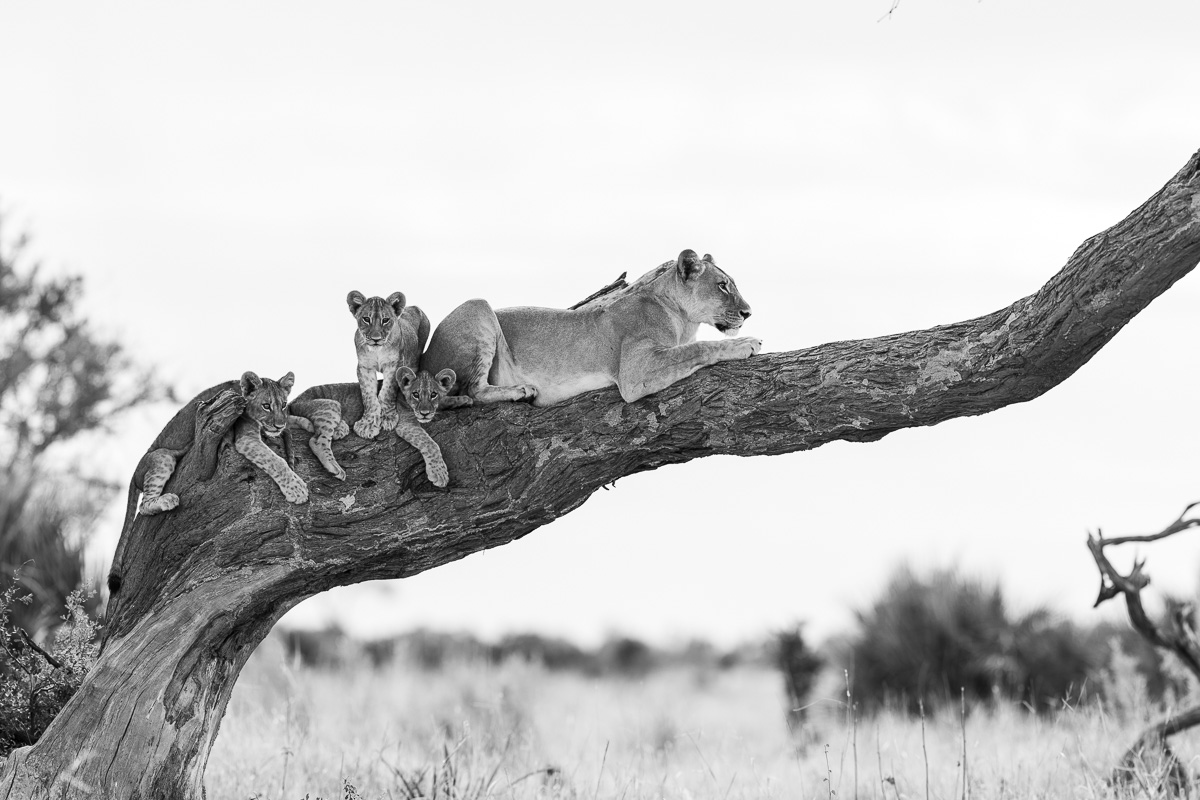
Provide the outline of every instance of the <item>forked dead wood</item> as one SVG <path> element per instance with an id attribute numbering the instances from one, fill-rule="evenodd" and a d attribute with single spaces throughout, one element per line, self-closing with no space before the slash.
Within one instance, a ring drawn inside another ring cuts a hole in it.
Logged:
<path id="1" fill-rule="evenodd" d="M 217 473 L 206 483 L 191 454 L 182 462 L 174 488 L 184 500 L 177 510 L 135 522 L 123 558 L 124 582 L 109 623 L 107 646 L 90 677 L 35 746 L 15 751 L 0 770 L 0 800 L 59 798 L 199 798 L 207 758 L 235 681 L 248 656 L 285 612 L 303 599 L 333 587 L 372 579 L 407 577 L 520 537 L 580 506 L 595 490 L 627 475 L 714 454 L 763 455 L 808 450 L 836 440 L 873 441 L 902 428 L 931 425 L 1033 399 L 1072 375 L 1132 318 L 1200 261 L 1200 152 L 1164 187 L 1121 222 L 1084 242 L 1041 290 L 987 316 L 930 329 L 771 354 L 709 367 L 659 393 L 626 405 L 613 388 L 588 393 L 544 410 L 521 404 L 495 404 L 442 415 L 430 425 L 453 478 L 447 491 L 430 485 L 417 452 L 394 437 L 369 442 L 352 437 L 339 443 L 337 457 L 348 473 L 344 484 L 327 475 L 305 448 L 298 448 L 297 472 L 309 483 L 311 502 L 292 507 L 237 454 L 221 454 Z"/>
<path id="2" fill-rule="evenodd" d="M 1150 643 L 1172 653 L 1200 680 L 1200 640 L 1197 636 L 1195 610 L 1192 604 L 1172 603 L 1161 622 L 1153 622 L 1143 606 L 1141 592 L 1151 581 L 1145 570 L 1146 559 L 1136 559 L 1129 573 L 1122 575 L 1111 563 L 1104 551 L 1108 547 L 1131 543 L 1149 543 L 1200 526 L 1200 517 L 1188 517 L 1198 503 L 1189 504 L 1176 520 L 1157 533 L 1105 539 L 1099 530 L 1095 536 L 1089 534 L 1087 543 L 1100 575 L 1100 588 L 1094 606 L 1123 595 L 1132 626 Z M 1190 779 L 1184 766 L 1176 756 L 1168 742 L 1170 736 L 1200 724 L 1200 705 L 1174 714 L 1143 732 L 1117 763 L 1111 779 L 1113 783 L 1132 784 L 1144 773 L 1151 773 L 1161 784 L 1157 789 L 1180 795 L 1187 794 Z"/>

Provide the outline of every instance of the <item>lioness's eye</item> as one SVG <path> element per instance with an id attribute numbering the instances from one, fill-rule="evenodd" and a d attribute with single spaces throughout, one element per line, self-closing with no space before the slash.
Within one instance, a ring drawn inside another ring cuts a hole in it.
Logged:
<path id="1" fill-rule="evenodd" d="M 728 293 L 728 283 L 723 281 L 718 283 L 718 287 L 722 292 Z"/>

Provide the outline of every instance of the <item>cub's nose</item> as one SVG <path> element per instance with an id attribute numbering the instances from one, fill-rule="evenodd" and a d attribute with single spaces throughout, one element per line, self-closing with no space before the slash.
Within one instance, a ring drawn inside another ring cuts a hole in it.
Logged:
<path id="1" fill-rule="evenodd" d="M 748 319 L 751 315 L 751 311 L 748 308 L 739 312 L 744 320 Z"/>

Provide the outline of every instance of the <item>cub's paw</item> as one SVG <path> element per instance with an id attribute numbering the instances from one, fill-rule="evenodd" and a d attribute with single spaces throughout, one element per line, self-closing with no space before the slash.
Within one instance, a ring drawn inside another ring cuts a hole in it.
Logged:
<path id="1" fill-rule="evenodd" d="M 366 439 L 373 439 L 380 433 L 380 421 L 378 417 L 365 416 L 353 425 L 354 432 L 360 437 Z"/>
<path id="2" fill-rule="evenodd" d="M 335 463 L 336 470 L 329 470 L 332 475 L 340 481 L 344 481 L 346 478 L 346 473 L 344 469 L 340 465 Z"/>
<path id="3" fill-rule="evenodd" d="M 380 427 L 385 431 L 393 431 L 398 423 L 399 417 L 398 410 L 394 407 L 384 408 L 380 417 Z"/>
<path id="4" fill-rule="evenodd" d="M 729 343 L 733 346 L 734 358 L 747 358 L 758 354 L 762 348 L 762 340 L 751 337 L 742 337 L 733 340 Z"/>
<path id="5" fill-rule="evenodd" d="M 171 493 L 166 493 L 154 498 L 144 500 L 138 512 L 142 515 L 148 516 L 172 510 L 178 507 L 180 500 L 177 494 Z"/>
<path id="6" fill-rule="evenodd" d="M 293 479 L 285 480 L 280 486 L 282 493 L 287 501 L 294 504 L 302 504 L 307 502 L 309 498 L 309 493 L 306 485 L 299 477 L 294 477 Z"/>
<path id="7" fill-rule="evenodd" d="M 339 440 L 349 435 L 350 429 L 349 425 L 342 419 L 339 419 L 333 432 L 332 437 L 335 440 Z"/>
<path id="8" fill-rule="evenodd" d="M 436 487 L 443 488 L 448 485 L 449 475 L 447 466 L 440 457 L 435 461 L 426 461 L 426 476 Z"/>

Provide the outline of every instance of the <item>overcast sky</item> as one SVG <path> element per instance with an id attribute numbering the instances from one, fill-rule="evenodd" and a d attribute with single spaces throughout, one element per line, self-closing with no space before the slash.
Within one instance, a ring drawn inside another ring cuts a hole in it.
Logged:
<path id="1" fill-rule="evenodd" d="M 1115 223 L 1165 183 L 1200 145 L 1200 104 L 1194 102 L 1200 3 L 905 0 L 888 19 L 889 0 L 796 3 L 390 3 L 7 3 L 1 10 L 0 200 L 50 267 L 86 276 L 85 314 L 188 395 L 249 369 L 275 377 L 292 369 L 303 386 L 354 379 L 353 322 L 343 302 L 349 289 L 382 295 L 401 289 L 436 321 L 469 296 L 504 305 L 568 305 L 628 270 L 632 278 L 688 248 L 711 253 L 736 280 L 756 312 L 744 331 L 773 351 L 920 328 L 986 314 L 1038 289 L 1085 238 Z M 812 452 L 767 458 L 710 458 L 631 477 L 523 540 L 409 580 L 334 591 L 297 607 L 287 622 L 314 626 L 332 618 L 367 636 L 422 625 L 471 628 L 485 634 L 535 628 L 591 641 L 614 628 L 663 639 L 698 634 L 731 643 L 801 619 L 819 636 L 842 629 L 900 561 L 996 576 L 1021 608 L 1043 602 L 1084 621 L 1098 586 L 1084 531 L 1150 532 L 1198 498 L 1196 324 L 1200 279 L 1190 275 L 1150 306 L 1073 378 L 1034 402 L 858 445 L 836 443 Z M 161 406 L 130 416 L 96 464 L 122 482 L 174 408 Z M 1156 586 L 1194 591 L 1200 543 L 1180 540 L 1147 549 Z M 120 501 L 95 536 L 104 559 L 116 543 Z"/>

